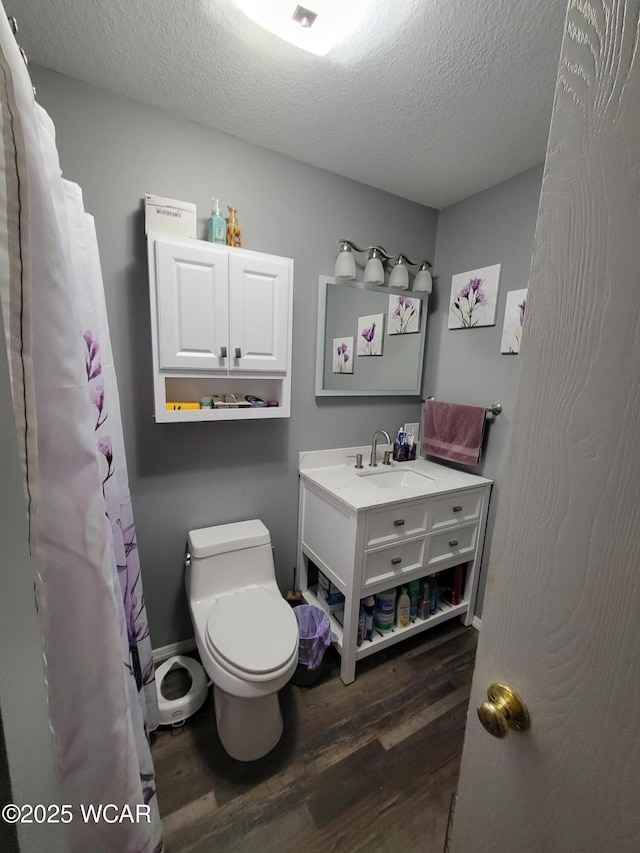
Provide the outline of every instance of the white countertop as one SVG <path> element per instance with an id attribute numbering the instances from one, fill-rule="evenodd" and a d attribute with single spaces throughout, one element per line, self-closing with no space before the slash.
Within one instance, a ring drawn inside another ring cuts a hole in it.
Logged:
<path id="1" fill-rule="evenodd" d="M 426 497 L 460 489 L 491 484 L 490 479 L 458 470 L 420 458 L 410 462 L 393 462 L 391 466 L 382 465 L 379 460 L 377 468 L 369 468 L 370 446 L 365 447 L 343 448 L 321 451 L 300 452 L 299 457 L 299 471 L 302 478 L 325 491 L 352 509 L 358 511 L 393 503 Z M 370 479 L 371 474 L 383 476 L 389 472 L 413 471 L 421 476 L 421 480 L 391 488 L 382 488 L 373 484 Z M 364 469 L 357 471 L 354 466 L 355 461 L 347 458 L 362 452 Z M 387 445 L 378 445 L 378 456 L 380 460 Z"/>

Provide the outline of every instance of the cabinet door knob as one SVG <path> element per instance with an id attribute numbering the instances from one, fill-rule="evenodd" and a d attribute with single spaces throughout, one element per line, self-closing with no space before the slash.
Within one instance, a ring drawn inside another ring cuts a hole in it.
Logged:
<path id="1" fill-rule="evenodd" d="M 463 507 L 461 505 L 457 505 L 452 507 L 453 512 L 461 512 Z"/>
<path id="2" fill-rule="evenodd" d="M 458 540 L 450 540 L 449 542 L 449 546 L 451 547 L 455 547 L 459 545 Z"/>
<path id="3" fill-rule="evenodd" d="M 236 347 L 235 350 L 235 357 L 236 359 L 240 359 L 242 356 L 241 349 L 240 347 Z"/>
<path id="4" fill-rule="evenodd" d="M 226 358 L 227 356 L 227 348 L 226 346 L 222 346 L 220 349 L 220 357 L 222 358 Z"/>
<path id="5" fill-rule="evenodd" d="M 403 519 L 398 519 L 394 520 L 394 526 L 399 527 L 404 526 L 405 522 L 405 520 Z"/>
<path id="6" fill-rule="evenodd" d="M 401 563 L 401 557 L 394 557 L 392 558 L 391 559 L 391 563 L 392 565 L 396 565 Z"/>

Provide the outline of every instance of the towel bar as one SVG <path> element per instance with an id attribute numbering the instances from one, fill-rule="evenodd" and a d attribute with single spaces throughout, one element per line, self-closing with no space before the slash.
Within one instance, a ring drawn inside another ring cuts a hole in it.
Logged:
<path id="1" fill-rule="evenodd" d="M 500 403 L 493 403 L 485 408 L 486 413 L 495 415 L 499 415 L 502 411 L 502 407 Z M 431 396 L 426 399 L 421 401 L 424 403 L 430 400 L 434 400 L 435 398 Z"/>

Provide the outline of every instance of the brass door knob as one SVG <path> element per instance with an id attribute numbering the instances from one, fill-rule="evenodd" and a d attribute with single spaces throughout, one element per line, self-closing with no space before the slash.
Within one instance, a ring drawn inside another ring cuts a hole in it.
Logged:
<path id="1" fill-rule="evenodd" d="M 499 683 L 494 683 L 489 688 L 487 692 L 488 701 L 477 707 L 477 713 L 480 721 L 488 733 L 498 738 L 504 738 L 510 729 L 517 731 L 527 731 L 530 727 L 530 719 L 528 709 L 519 695 L 505 684 Z"/>

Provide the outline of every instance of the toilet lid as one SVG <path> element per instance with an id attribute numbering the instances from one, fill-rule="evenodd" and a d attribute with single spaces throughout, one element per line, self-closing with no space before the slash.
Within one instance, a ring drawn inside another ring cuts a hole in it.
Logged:
<path id="1" fill-rule="evenodd" d="M 263 588 L 254 588 L 219 598 L 213 603 L 207 622 L 207 637 L 219 655 L 236 667 L 250 673 L 265 673 L 281 668 L 291 657 L 296 647 L 298 628 L 292 609 L 277 595 Z"/>

